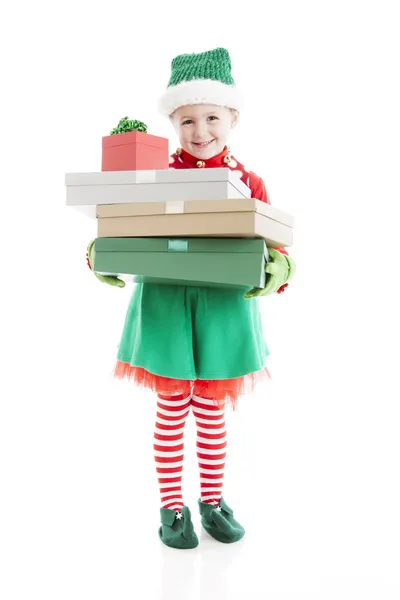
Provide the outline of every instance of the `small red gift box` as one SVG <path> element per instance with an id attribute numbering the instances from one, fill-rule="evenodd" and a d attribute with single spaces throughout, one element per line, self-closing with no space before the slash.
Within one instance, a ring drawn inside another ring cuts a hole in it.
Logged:
<path id="1" fill-rule="evenodd" d="M 168 139 L 139 131 L 132 131 L 130 132 L 122 133 L 106 136 L 102 138 L 102 171 L 147 170 L 154 170 L 169 169 Z"/>

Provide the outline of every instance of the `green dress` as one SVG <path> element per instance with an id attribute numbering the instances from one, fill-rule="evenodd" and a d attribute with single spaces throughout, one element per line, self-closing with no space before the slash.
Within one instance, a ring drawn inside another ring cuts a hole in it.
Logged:
<path id="1" fill-rule="evenodd" d="M 126 316 L 117 356 L 119 362 L 136 367 L 140 367 L 157 376 L 185 380 L 222 380 L 236 378 L 264 369 L 269 352 L 264 338 L 258 299 L 244 300 L 243 295 L 246 290 L 236 289 L 198 287 L 141 283 L 135 285 Z"/>

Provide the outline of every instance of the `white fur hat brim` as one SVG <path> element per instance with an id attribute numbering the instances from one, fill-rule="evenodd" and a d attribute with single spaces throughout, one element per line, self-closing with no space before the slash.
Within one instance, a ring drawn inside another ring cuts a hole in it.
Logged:
<path id="1" fill-rule="evenodd" d="M 167 116 L 171 115 L 174 111 L 182 106 L 200 104 L 210 104 L 219 106 L 223 106 L 237 110 L 241 110 L 243 102 L 241 94 L 236 87 L 232 85 L 228 85 L 216 80 L 196 79 L 198 80 L 185 81 L 174 86 L 170 86 L 159 100 L 158 105 L 159 112 Z"/>

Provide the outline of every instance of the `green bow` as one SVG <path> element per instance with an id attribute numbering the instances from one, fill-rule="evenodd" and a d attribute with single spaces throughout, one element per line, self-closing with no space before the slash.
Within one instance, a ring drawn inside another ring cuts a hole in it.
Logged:
<path id="1" fill-rule="evenodd" d="M 92 240 L 87 247 L 87 251 L 88 263 L 94 274 L 101 282 L 114 286 L 120 287 L 121 288 L 125 287 L 125 282 L 114 275 L 109 275 L 105 276 L 98 273 L 94 271 L 93 267 L 95 262 L 95 253 L 94 244 L 95 240 Z"/>
<path id="2" fill-rule="evenodd" d="M 245 300 L 257 297 L 270 295 L 278 291 L 280 287 L 289 282 L 294 276 L 296 268 L 292 258 L 272 248 L 268 248 L 269 258 L 265 268 L 267 276 L 266 284 L 264 288 L 253 288 L 244 295 Z"/>

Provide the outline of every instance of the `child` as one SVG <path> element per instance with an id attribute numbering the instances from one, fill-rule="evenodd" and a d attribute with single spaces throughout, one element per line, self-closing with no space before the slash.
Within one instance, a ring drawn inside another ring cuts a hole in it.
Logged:
<path id="1" fill-rule="evenodd" d="M 202 525 L 209 534 L 220 542 L 231 543 L 240 540 L 245 532 L 222 496 L 223 480 L 227 446 L 224 413 L 227 402 L 234 409 L 240 396 L 251 391 L 258 380 L 269 375 L 265 362 L 269 353 L 263 334 L 257 296 L 283 292 L 296 267 L 285 250 L 268 248 L 271 260 L 267 265 L 267 283 L 264 290 L 253 289 L 243 296 L 243 290 L 170 285 L 136 284 L 131 298 L 119 347 L 114 375 L 119 378 L 127 378 L 154 391 L 158 396 L 154 441 L 155 459 L 161 499 L 159 536 L 164 544 L 176 548 L 188 549 L 198 546 L 198 539 L 193 527 L 190 510 L 183 502 L 181 484 L 184 453 L 184 426 L 191 408 L 195 417 L 197 432 L 197 454 L 200 473 L 200 498 L 198 502 Z M 252 197 L 270 203 L 262 178 L 247 169 L 229 152 L 227 144 L 230 131 L 238 122 L 240 105 L 238 93 L 232 77 L 230 57 L 226 49 L 218 48 L 204 53 L 180 55 L 173 59 L 170 81 L 159 105 L 160 109 L 170 120 L 178 134 L 181 146 L 170 158 L 170 169 L 227 167 L 250 188 Z M 111 285 L 125 285 L 118 277 L 97 276 Z M 88 263 L 90 268 L 94 261 L 93 241 L 88 246 Z"/>

